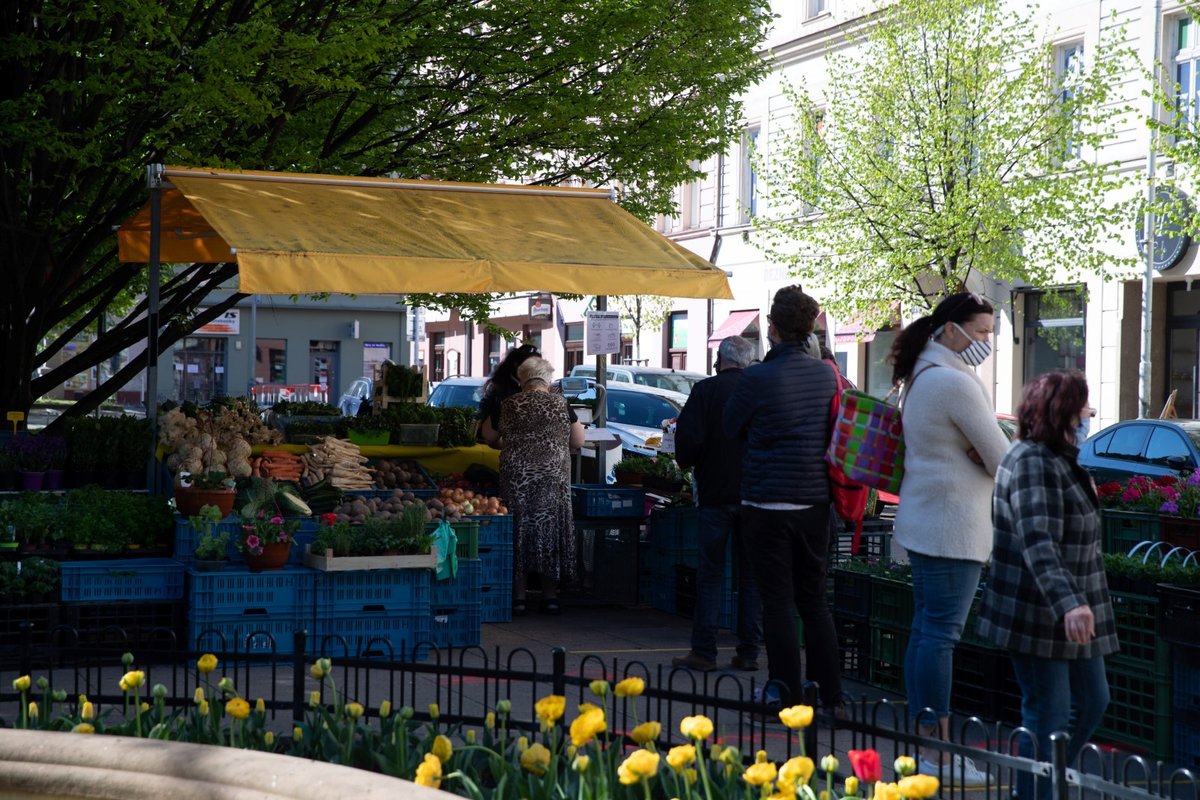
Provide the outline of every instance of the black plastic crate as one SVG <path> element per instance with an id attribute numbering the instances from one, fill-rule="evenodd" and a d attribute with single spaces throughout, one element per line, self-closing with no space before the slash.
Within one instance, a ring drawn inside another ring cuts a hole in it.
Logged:
<path id="1" fill-rule="evenodd" d="M 0 649 L 12 651 L 27 644 L 22 624 L 26 622 L 30 623 L 28 643 L 35 647 L 44 646 L 52 640 L 54 628 L 60 624 L 60 605 L 51 603 L 37 604 L 0 605 Z"/>
<path id="2" fill-rule="evenodd" d="M 1200 590 L 1187 587 L 1164 584 L 1160 584 L 1158 593 L 1162 623 L 1161 635 L 1163 639 L 1173 644 L 1194 648 L 1200 648 Z"/>
<path id="3" fill-rule="evenodd" d="M 951 703 L 955 711 L 963 714 L 977 716 L 990 721 L 999 717 L 999 695 L 996 691 L 998 681 L 997 672 L 1001 661 L 1008 661 L 1006 657 L 997 650 L 961 642 L 953 650 L 953 685 L 951 695 Z"/>
<path id="4" fill-rule="evenodd" d="M 911 582 L 891 580 L 875 576 L 872 581 L 871 598 L 871 618 L 873 622 L 897 628 L 910 628 L 913 620 L 913 595 Z"/>
<path id="5" fill-rule="evenodd" d="M 834 568 L 832 572 L 833 586 L 833 605 L 841 615 L 861 620 L 867 620 L 871 617 L 872 579 L 869 574 Z"/>
<path id="6" fill-rule="evenodd" d="M 871 656 L 873 660 L 903 666 L 904 662 L 910 633 L 910 629 L 870 623 L 870 640 Z"/>
<path id="7" fill-rule="evenodd" d="M 1097 740 L 1115 742 L 1146 752 L 1154 758 L 1165 759 L 1170 757 L 1172 729 L 1172 695 L 1170 674 L 1158 675 L 1151 672 L 1126 670 L 1111 661 L 1105 664 L 1110 694 L 1110 702 L 1105 716 L 1095 734 Z"/>
<path id="8" fill-rule="evenodd" d="M 69 604 L 60 608 L 60 624 L 74 629 L 78 635 L 64 631 L 55 635 L 54 642 L 66 646 L 79 645 L 100 650 L 136 647 L 142 650 L 173 650 L 185 646 L 186 604 L 181 601 L 164 602 L 117 602 L 94 604 Z"/>
<path id="9" fill-rule="evenodd" d="M 905 689 L 903 666 L 870 658 L 869 682 L 871 685 L 889 692 L 904 693 Z"/>
<path id="10" fill-rule="evenodd" d="M 637 603 L 640 520 L 612 518 L 608 519 L 576 519 L 575 526 L 578 550 L 577 557 L 577 580 L 564 588 L 564 596 L 570 603 L 600 605 L 604 604 L 631 605 Z"/>
<path id="11" fill-rule="evenodd" d="M 674 611 L 677 615 L 691 619 L 694 615 L 697 587 L 697 572 L 695 567 L 676 563 L 674 571 L 675 576 Z"/>
<path id="12" fill-rule="evenodd" d="M 842 672 L 845 677 L 865 682 L 870 679 L 870 648 L 871 642 L 869 625 L 866 621 L 838 614 L 834 616 L 834 621 L 839 643 L 842 665 Z"/>

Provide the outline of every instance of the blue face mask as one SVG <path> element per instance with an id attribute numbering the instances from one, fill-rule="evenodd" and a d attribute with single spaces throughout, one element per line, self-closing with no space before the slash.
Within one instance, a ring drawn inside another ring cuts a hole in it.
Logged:
<path id="1" fill-rule="evenodd" d="M 1090 416 L 1081 416 L 1076 432 L 1076 445 L 1081 446 L 1088 436 L 1090 428 Z"/>

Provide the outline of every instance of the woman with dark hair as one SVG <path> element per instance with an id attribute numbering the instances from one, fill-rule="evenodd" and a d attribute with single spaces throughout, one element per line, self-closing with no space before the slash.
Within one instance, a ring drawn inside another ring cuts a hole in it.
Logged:
<path id="1" fill-rule="evenodd" d="M 483 389 L 479 414 L 479 434 L 485 443 L 494 448 L 498 448 L 500 412 L 504 400 L 519 392 L 521 388 L 517 375 L 519 366 L 529 358 L 541 355 L 533 344 L 524 344 L 509 351 L 505 358 L 494 369 Z"/>
<path id="2" fill-rule="evenodd" d="M 1119 649 L 1099 541 L 1099 506 L 1091 476 L 1077 463 L 1076 428 L 1089 413 L 1087 383 L 1082 373 L 1062 371 L 1040 375 L 1027 385 L 1018 412 L 1018 440 L 1006 454 L 997 473 L 993 503 L 994 535 L 993 561 L 980 608 L 978 632 L 1010 654 L 1022 693 L 1022 724 L 1032 732 L 1036 742 L 1022 736 L 1021 755 L 1049 761 L 1050 733 L 1065 730 L 1070 736 L 1067 759 L 1072 764 L 1101 720 L 1110 699 L 1103 658 Z M 1023 771 L 1017 782 L 1017 798 L 1033 800 L 1033 777 Z M 1050 798 L 1050 780 L 1039 779 L 1037 798 Z"/>
<path id="3" fill-rule="evenodd" d="M 903 385 L 902 400 L 905 449 L 905 467 L 893 537 L 906 549 L 912 569 L 914 613 L 904 668 L 910 716 L 921 734 L 948 738 L 953 651 L 960 638 L 992 544 L 990 504 L 994 474 L 1009 445 L 996 420 L 988 390 L 974 371 L 989 356 L 993 322 L 993 307 L 973 292 L 948 295 L 930 315 L 913 321 L 897 337 L 891 353 L 895 383 Z M 983 785 L 988 778 L 969 759 L 956 757 L 950 765 L 940 765 L 938 751 L 926 750 L 920 759 L 921 772 L 936 775 L 945 767 L 960 785 Z"/>

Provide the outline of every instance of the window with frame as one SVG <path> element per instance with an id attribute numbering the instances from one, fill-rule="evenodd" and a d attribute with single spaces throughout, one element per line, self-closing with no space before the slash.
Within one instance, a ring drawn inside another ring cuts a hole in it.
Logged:
<path id="1" fill-rule="evenodd" d="M 446 372 L 446 353 L 445 340 L 446 334 L 443 332 L 436 332 L 431 334 L 432 350 L 432 374 L 429 380 L 436 381 L 442 381 L 447 377 Z"/>
<path id="2" fill-rule="evenodd" d="M 1085 68 L 1084 45 L 1082 40 L 1063 44 L 1055 48 L 1055 68 L 1059 102 L 1068 107 L 1073 102 Z M 1066 123 L 1065 136 L 1060 153 L 1061 159 L 1080 157 L 1082 147 L 1079 135 L 1080 131 L 1077 113 L 1069 109 Z"/>
<path id="3" fill-rule="evenodd" d="M 752 158 L 757 148 L 760 137 L 760 130 L 757 126 L 746 130 L 742 139 L 740 164 L 741 176 L 739 195 L 739 218 L 741 223 L 747 223 L 756 216 L 758 211 L 757 200 L 757 177 Z"/>
<path id="4" fill-rule="evenodd" d="M 864 392 L 880 397 L 886 396 L 892 389 L 892 381 L 893 367 L 887 362 L 898 331 L 893 329 L 877 331 L 865 345 L 865 353 L 866 371 L 864 383 Z"/>
<path id="5" fill-rule="evenodd" d="M 819 211 L 819 197 L 821 158 L 819 141 L 825 132 L 825 116 L 823 110 L 815 110 L 808 113 L 805 122 L 805 136 L 803 150 L 803 157 L 812 163 L 812 174 L 813 178 L 809 191 L 809 196 L 804 198 L 802 210 L 803 214 L 811 214 Z"/>
<path id="6" fill-rule="evenodd" d="M 261 338 L 256 340 L 255 375 L 255 382 L 261 384 L 286 384 L 286 339 Z"/>
<path id="7" fill-rule="evenodd" d="M 673 311 L 668 316 L 666 331 L 667 335 L 667 345 L 669 366 L 674 369 L 687 369 L 687 352 L 688 340 L 687 311 Z"/>
<path id="8" fill-rule="evenodd" d="M 584 322 L 568 323 L 564 326 L 564 359 L 563 374 L 568 376 L 573 368 L 583 363 Z"/>
<path id="9" fill-rule="evenodd" d="M 811 19 L 826 13 L 828 10 L 828 0 L 805 0 L 805 19 Z"/>
<path id="10" fill-rule="evenodd" d="M 1177 87 L 1175 110 L 1187 123 L 1194 127 L 1197 123 L 1198 96 L 1200 88 L 1197 83 L 1197 73 L 1200 69 L 1200 36 L 1197 32 L 1197 26 L 1189 15 L 1177 19 L 1174 24 L 1174 44 L 1172 56 Z"/>
<path id="11" fill-rule="evenodd" d="M 1040 374 L 1061 369 L 1085 370 L 1085 353 L 1084 342 L 1085 330 L 1084 295 L 1081 288 L 1026 294 L 1025 303 L 1024 359 L 1024 380 L 1028 381 Z"/>

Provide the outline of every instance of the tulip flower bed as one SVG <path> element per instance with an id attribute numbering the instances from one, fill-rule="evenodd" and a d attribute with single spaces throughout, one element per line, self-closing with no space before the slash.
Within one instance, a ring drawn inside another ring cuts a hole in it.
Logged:
<path id="1" fill-rule="evenodd" d="M 268 725 L 265 701 L 241 696 L 230 676 L 216 677 L 221 666 L 216 656 L 206 653 L 195 662 L 199 683 L 187 707 L 170 708 L 166 686 L 149 684 L 147 672 L 136 668 L 132 653 L 122 659 L 126 671 L 117 684 L 124 702 L 102 712 L 84 694 L 69 700 L 65 691 L 53 689 L 45 677 L 20 676 L 12 683 L 20 698 L 12 727 L 91 735 L 107 734 L 196 743 L 282 753 L 379 772 L 477 800 L 513 798 L 671 798 L 717 800 L 740 798 L 874 798 L 878 800 L 921 800 L 937 795 L 938 778 L 915 774 L 915 759 L 901 755 L 893 764 L 896 782 L 885 782 L 879 754 L 873 750 L 850 750 L 848 756 L 854 775 L 835 785 L 839 762 L 830 754 L 816 762 L 804 753 L 804 734 L 815 718 L 812 707 L 799 705 L 779 710 L 778 719 L 797 737 L 799 754 L 777 765 L 762 751 L 752 755 L 715 742 L 713 721 L 701 714 L 682 718 L 674 745 L 656 720 L 643 721 L 624 734 L 610 730 L 616 703 L 645 692 L 644 679 L 632 676 L 612 685 L 601 679 L 588 685 L 593 700 L 569 710 L 564 695 L 545 695 L 533 706 L 540 730 L 528 735 L 511 719 L 512 702 L 500 699 L 478 729 L 441 721 L 437 705 L 430 705 L 428 722 L 416 720 L 412 707 L 394 708 L 386 699 L 373 714 L 338 689 L 329 659 L 318 659 L 308 670 L 321 689 L 311 692 L 305 718 L 286 735 L 277 735 Z"/>

